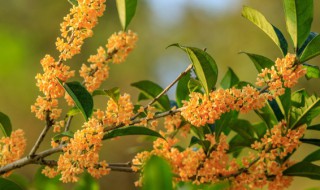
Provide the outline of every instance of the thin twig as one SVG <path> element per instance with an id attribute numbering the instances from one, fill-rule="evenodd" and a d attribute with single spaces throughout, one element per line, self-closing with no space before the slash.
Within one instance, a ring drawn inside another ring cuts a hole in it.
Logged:
<path id="1" fill-rule="evenodd" d="M 69 116 L 65 126 L 65 131 L 68 131 L 70 127 L 72 119 L 73 119 L 73 116 Z"/>

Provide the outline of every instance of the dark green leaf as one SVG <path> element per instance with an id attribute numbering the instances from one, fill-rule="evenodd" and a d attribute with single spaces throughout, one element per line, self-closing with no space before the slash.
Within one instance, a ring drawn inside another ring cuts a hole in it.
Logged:
<path id="1" fill-rule="evenodd" d="M 139 89 L 144 95 L 150 99 L 153 99 L 157 97 L 163 90 L 159 85 L 153 82 L 147 80 L 143 80 L 135 83 L 132 83 L 131 85 Z M 164 111 L 170 110 L 170 103 L 169 99 L 167 95 L 163 95 L 155 102 L 155 106 L 161 110 Z"/>
<path id="2" fill-rule="evenodd" d="M 116 102 L 117 102 L 120 96 L 120 89 L 117 87 L 115 87 L 110 89 L 104 90 L 97 90 L 93 91 L 92 96 L 103 95 L 107 96 L 112 99 Z"/>
<path id="3" fill-rule="evenodd" d="M 183 50 L 187 53 L 192 63 L 195 70 L 195 72 L 204 89 L 207 94 L 214 88 L 217 81 L 218 73 L 218 68 L 214 59 L 206 52 L 200 49 L 192 47 L 181 46 L 180 44 L 173 44 L 168 47 L 173 46 L 174 46 L 178 47 Z"/>
<path id="4" fill-rule="evenodd" d="M 243 52 L 239 52 L 242 53 L 243 53 L 247 55 L 251 60 L 254 64 L 256 68 L 259 73 L 263 70 L 261 69 L 270 68 L 275 64 L 274 61 L 273 61 L 268 58 L 261 55 L 254 54 Z"/>
<path id="5" fill-rule="evenodd" d="M 261 13 L 256 10 L 249 7 L 244 7 L 242 11 L 242 16 L 244 17 L 260 28 L 262 30 L 273 40 L 280 49 L 283 55 L 286 55 L 287 53 L 288 44 L 287 43 L 283 35 L 280 30 L 268 22 L 266 18 Z"/>
<path id="6" fill-rule="evenodd" d="M 4 178 L 0 178 L 0 189 L 3 190 L 23 190 L 19 185 L 12 181 Z"/>
<path id="7" fill-rule="evenodd" d="M 73 138 L 74 134 L 72 131 L 66 131 L 62 132 L 58 134 L 53 137 L 53 140 L 56 141 L 60 140 L 62 137 L 66 137 Z"/>
<path id="8" fill-rule="evenodd" d="M 301 89 L 301 90 L 296 91 L 292 93 L 291 98 L 291 102 L 292 106 L 297 107 L 297 108 L 305 106 L 306 99 L 309 98 L 309 97 L 305 89 Z"/>
<path id="9" fill-rule="evenodd" d="M 310 32 L 311 26 L 313 19 L 313 0 L 284 0 L 284 8 L 286 21 L 287 29 L 293 41 L 295 49 L 296 48 L 297 49 L 301 47 L 308 36 Z"/>
<path id="10" fill-rule="evenodd" d="M 75 188 L 74 186 L 74 190 L 98 190 L 100 189 L 98 181 L 89 174 L 89 173 L 86 172 L 82 174 L 78 182 L 77 181 Z"/>
<path id="11" fill-rule="evenodd" d="M 170 165 L 162 158 L 156 156 L 152 156 L 147 162 L 144 169 L 143 176 L 143 184 L 142 189 L 145 190 L 173 190 L 172 179 L 173 181 L 173 175 L 171 171 Z"/>
<path id="12" fill-rule="evenodd" d="M 246 120 L 240 119 L 236 119 L 238 120 L 233 120 L 233 122 L 229 124 L 229 126 L 232 130 L 236 132 L 242 137 L 246 139 L 251 142 L 255 141 L 254 140 L 254 131 L 252 126 L 250 122 Z"/>
<path id="13" fill-rule="evenodd" d="M 315 151 L 310 154 L 303 159 L 303 162 L 312 162 L 320 160 L 320 149 L 319 149 Z"/>
<path id="14" fill-rule="evenodd" d="M 6 179 L 10 180 L 17 184 L 23 189 L 31 189 L 29 188 L 30 186 L 30 181 L 25 175 L 21 174 L 13 173 L 12 175 L 11 173 L 9 177 L 6 177 Z"/>
<path id="15" fill-rule="evenodd" d="M 10 119 L 7 115 L 1 112 L 0 113 L 0 126 L 1 130 L 4 135 L 4 136 L 8 137 L 10 136 L 12 131 L 12 127 Z"/>
<path id="16" fill-rule="evenodd" d="M 272 109 L 270 105 L 268 104 L 270 103 L 266 103 L 266 105 L 264 107 L 259 110 L 254 110 L 257 115 L 267 124 L 268 128 L 271 128 L 278 123 L 277 116 L 276 118 L 275 114 Z"/>
<path id="17" fill-rule="evenodd" d="M 300 58 L 302 52 L 304 51 L 306 47 L 310 42 L 312 40 L 318 35 L 316 32 L 310 32 L 310 33 L 308 37 L 301 47 L 298 49 L 297 54 Z"/>
<path id="18" fill-rule="evenodd" d="M 176 93 L 176 100 L 179 107 L 183 107 L 182 100 L 188 100 L 189 98 L 188 81 L 189 83 L 190 77 L 190 72 L 189 72 L 181 78 L 180 79 L 177 84 Z"/>
<path id="19" fill-rule="evenodd" d="M 156 137 L 162 138 L 165 139 L 159 133 L 148 128 L 140 126 L 129 126 L 127 127 L 115 129 L 110 132 L 106 133 L 103 138 L 103 140 L 109 139 L 120 136 L 138 135 L 144 135 Z"/>
<path id="20" fill-rule="evenodd" d="M 239 81 L 234 87 L 238 89 L 242 89 L 244 87 L 249 85 L 250 86 L 254 87 L 251 83 L 244 81 Z"/>
<path id="21" fill-rule="evenodd" d="M 261 123 L 256 123 L 252 125 L 253 129 L 254 130 L 257 137 L 257 139 L 259 139 L 263 138 L 263 137 L 266 133 L 268 127 L 267 126 L 265 122 L 259 122 Z"/>
<path id="22" fill-rule="evenodd" d="M 284 119 L 284 115 L 281 110 L 279 105 L 278 104 L 276 100 L 272 100 L 270 101 L 269 99 L 268 104 L 269 104 L 277 119 L 277 121 L 280 121 Z"/>
<path id="23" fill-rule="evenodd" d="M 319 180 L 320 178 L 320 166 L 307 162 L 300 162 L 293 165 L 286 169 L 283 173 L 286 176 L 294 176 L 307 177 L 307 178 Z"/>
<path id="24" fill-rule="evenodd" d="M 34 181 L 33 179 L 35 189 L 55 190 L 61 190 L 62 188 L 62 182 L 58 179 L 62 176 L 60 175 L 59 175 L 53 178 L 49 178 L 47 177 L 41 173 L 44 168 L 44 166 L 43 166 L 39 168 L 34 176 Z"/>
<path id="25" fill-rule="evenodd" d="M 320 146 L 320 139 L 308 139 L 302 138 L 304 139 L 300 139 L 301 142 L 314 145 L 319 146 Z"/>
<path id="26" fill-rule="evenodd" d="M 235 85 L 239 82 L 239 78 L 238 77 L 230 67 L 228 67 L 228 69 L 221 82 L 220 81 L 220 86 L 224 89 L 230 88 Z"/>
<path id="27" fill-rule="evenodd" d="M 146 100 L 147 100 L 151 99 L 148 97 L 143 93 L 139 93 L 138 98 L 138 102 Z"/>
<path id="28" fill-rule="evenodd" d="M 307 71 L 306 75 L 305 75 L 308 80 L 312 78 L 320 78 L 320 70 L 318 66 L 309 65 L 307 64 L 303 64 L 303 66 L 306 70 Z"/>
<path id="29" fill-rule="evenodd" d="M 93 112 L 93 99 L 89 92 L 86 89 L 86 88 L 81 85 L 81 83 L 76 81 L 72 82 L 67 82 L 63 84 L 59 79 L 59 81 L 60 83 L 73 100 L 75 104 L 79 109 L 87 122 L 88 120 L 88 118 L 91 117 L 91 116 Z"/>
<path id="30" fill-rule="evenodd" d="M 68 0 L 69 3 L 74 6 L 78 6 L 78 0 Z"/>
<path id="31" fill-rule="evenodd" d="M 239 113 L 237 111 L 233 110 L 228 112 L 227 112 L 221 115 L 219 119 L 215 121 L 215 134 L 218 138 L 223 131 L 225 135 L 228 135 L 230 131 L 230 127 L 229 126 L 233 121 L 237 119 Z"/>
<path id="32" fill-rule="evenodd" d="M 119 17 L 123 30 L 126 30 L 134 15 L 135 15 L 137 4 L 137 0 L 116 0 L 117 8 Z"/>
<path id="33" fill-rule="evenodd" d="M 301 54 L 300 58 L 300 62 L 302 62 L 302 63 L 315 57 L 319 55 L 320 53 L 320 35 L 317 35 L 316 37 L 312 39 Z"/>
<path id="34" fill-rule="evenodd" d="M 228 152 L 229 153 L 233 153 L 233 156 L 236 157 L 240 154 L 242 149 L 245 148 L 250 148 L 252 143 L 252 141 L 248 139 L 244 138 L 238 134 L 237 134 L 230 140 L 229 145 L 230 146 Z"/>
<path id="35" fill-rule="evenodd" d="M 320 131 L 320 124 L 316 124 L 316 125 L 309 126 L 307 129 L 309 130 L 313 130 Z"/>
<path id="36" fill-rule="evenodd" d="M 289 112 L 291 108 L 291 89 L 289 88 L 285 88 L 285 93 L 282 95 L 276 98 L 276 100 L 281 110 L 287 121 L 289 120 Z"/>
<path id="37" fill-rule="evenodd" d="M 188 87 L 189 93 L 193 92 L 197 92 L 201 90 L 202 85 L 201 82 L 193 78 L 190 78 L 190 79 L 187 85 Z"/>

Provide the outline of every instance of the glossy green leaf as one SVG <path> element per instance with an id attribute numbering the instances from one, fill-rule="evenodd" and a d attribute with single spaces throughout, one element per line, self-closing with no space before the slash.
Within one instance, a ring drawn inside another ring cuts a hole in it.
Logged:
<path id="1" fill-rule="evenodd" d="M 300 58 L 300 62 L 302 62 L 302 63 L 311 59 L 319 55 L 320 53 L 320 35 L 318 35 L 312 39 L 301 54 Z"/>
<path id="2" fill-rule="evenodd" d="M 281 109 L 276 100 L 269 100 L 268 103 L 270 106 L 273 112 L 277 119 L 277 121 L 280 121 L 284 119 L 284 115 Z"/>
<path id="3" fill-rule="evenodd" d="M 69 3 L 74 6 L 78 6 L 78 0 L 68 0 Z"/>
<path id="4" fill-rule="evenodd" d="M 147 80 L 143 80 L 143 81 L 136 82 L 131 84 L 133 86 L 139 89 L 144 95 L 150 99 L 153 99 L 157 97 L 163 90 L 164 89 L 157 84 L 153 82 Z M 164 111 L 170 110 L 170 103 L 169 99 L 167 95 L 163 95 L 155 102 L 155 106 L 161 110 Z"/>
<path id="5" fill-rule="evenodd" d="M 301 57 L 302 52 L 304 51 L 306 47 L 310 42 L 311 41 L 319 34 L 315 32 L 310 32 L 307 38 L 301 47 L 298 49 L 297 53 L 298 57 Z"/>
<path id="6" fill-rule="evenodd" d="M 7 115 L 1 112 L 0 113 L 0 126 L 1 130 L 4 135 L 5 136 L 7 137 L 11 135 L 12 129 L 12 127 L 10 119 Z"/>
<path id="7" fill-rule="evenodd" d="M 115 129 L 110 132 L 106 133 L 103 138 L 103 140 L 109 139 L 121 136 L 138 135 L 144 135 L 156 137 L 165 139 L 159 133 L 148 128 L 141 126 L 129 126 L 127 127 Z"/>
<path id="8" fill-rule="evenodd" d="M 302 138 L 304 139 L 300 139 L 301 142 L 314 145 L 319 146 L 320 146 L 320 139 L 310 139 L 312 138 L 308 139 Z"/>
<path id="9" fill-rule="evenodd" d="M 303 124 L 309 124 L 312 120 L 314 118 L 320 114 L 320 98 L 316 97 L 315 95 L 309 96 L 303 95 L 299 96 L 299 93 L 295 93 L 292 97 L 292 102 L 296 102 L 301 101 L 300 105 L 296 106 L 293 106 L 290 113 L 290 119 L 289 126 L 292 128 L 298 127 Z M 303 92 L 304 91 L 300 92 L 303 93 Z"/>
<path id="10" fill-rule="evenodd" d="M 190 47 L 182 46 L 179 44 L 173 44 L 168 47 L 173 46 L 174 46 L 178 47 L 183 50 L 187 53 L 193 65 L 196 74 L 204 89 L 207 94 L 215 87 L 217 81 L 218 73 L 218 68 L 215 61 L 208 53 L 203 50 L 194 47 Z"/>
<path id="11" fill-rule="evenodd" d="M 320 178 L 320 166 L 313 164 L 309 162 L 300 162 L 293 165 L 286 169 L 283 173 L 286 176 L 292 176 L 307 177 L 307 178 L 319 180 Z"/>
<path id="12" fill-rule="evenodd" d="M 285 93 L 282 95 L 276 98 L 276 100 L 281 110 L 287 121 L 289 120 L 289 112 L 291 108 L 291 89 L 289 88 L 285 88 Z"/>
<path id="13" fill-rule="evenodd" d="M 144 168 L 143 177 L 143 183 L 142 190 L 173 190 L 173 183 L 172 185 L 173 176 L 170 165 L 162 158 L 157 156 L 151 156 L 151 157 L 147 162 Z"/>
<path id="14" fill-rule="evenodd" d="M 189 98 L 189 93 L 190 93 L 188 89 L 188 83 L 190 79 L 190 72 L 187 73 L 187 74 L 180 78 L 180 79 L 177 84 L 176 93 L 176 100 L 179 107 L 182 107 L 183 104 L 182 103 L 183 100 L 188 100 Z"/>
<path id="15" fill-rule="evenodd" d="M 76 184 L 74 188 L 74 190 L 99 190 L 100 188 L 98 180 L 97 180 L 90 175 L 90 174 L 86 172 L 82 174 L 79 180 Z"/>
<path id="16" fill-rule="evenodd" d="M 270 105 L 268 104 L 270 103 L 266 103 L 266 105 L 262 108 L 259 110 L 254 110 L 257 115 L 267 124 L 268 128 L 271 128 L 278 123 L 278 121 Z"/>
<path id="17" fill-rule="evenodd" d="M 88 121 L 89 117 L 91 117 L 91 116 L 93 112 L 93 99 L 89 92 L 87 91 L 85 87 L 82 86 L 80 82 L 75 81 L 73 82 L 69 82 L 62 84 L 63 83 L 59 80 L 60 83 L 73 100 L 78 109 L 80 110 L 86 121 Z"/>
<path id="18" fill-rule="evenodd" d="M 296 49 L 300 48 L 304 42 L 307 38 L 310 32 L 311 26 L 313 19 L 313 0 L 284 0 L 284 8 L 286 21 L 287 29 L 291 37 L 293 42 Z"/>
<path id="19" fill-rule="evenodd" d="M 56 134 L 53 138 L 54 141 L 58 141 L 59 140 L 63 137 L 66 137 L 73 138 L 74 134 L 72 131 L 65 131 L 63 132 L 62 132 L 58 134 Z"/>
<path id="20" fill-rule="evenodd" d="M 263 70 L 261 69 L 270 68 L 275 64 L 272 60 L 271 60 L 268 58 L 261 55 L 249 53 L 244 52 L 240 52 L 240 53 L 244 53 L 245 54 L 250 58 L 253 63 L 254 63 L 255 67 L 259 73 Z"/>
<path id="21" fill-rule="evenodd" d="M 303 159 L 303 162 L 310 162 L 319 161 L 320 159 L 320 149 L 319 149 L 315 151 L 310 154 Z"/>
<path id="22" fill-rule="evenodd" d="M 268 22 L 264 15 L 262 14 L 258 11 L 249 7 L 244 6 L 242 12 L 242 16 L 244 17 L 260 28 L 263 31 L 267 34 L 280 49 L 283 55 L 286 55 L 287 53 L 288 45 L 283 35 L 280 30 Z"/>
<path id="23" fill-rule="evenodd" d="M 189 80 L 187 85 L 189 92 L 189 93 L 194 92 L 199 92 L 201 90 L 202 86 L 201 82 L 200 81 L 193 78 L 189 78 L 191 79 Z"/>
<path id="24" fill-rule="evenodd" d="M 317 125 L 308 126 L 307 130 L 308 129 L 309 130 L 313 130 L 320 131 L 320 124 L 315 124 Z"/>
<path id="25" fill-rule="evenodd" d="M 137 0 L 116 0 L 117 8 L 119 17 L 123 30 L 126 30 L 132 19 L 135 14 L 137 5 Z"/>
<path id="26" fill-rule="evenodd" d="M 308 80 L 312 78 L 320 78 L 320 70 L 318 66 L 311 65 L 305 64 L 303 64 L 303 66 L 306 70 L 307 71 L 305 77 L 306 75 L 306 77 Z"/>
<path id="27" fill-rule="evenodd" d="M 228 69 L 226 73 L 220 83 L 220 86 L 224 89 L 230 88 L 237 84 L 239 82 L 239 78 L 238 77 L 230 67 L 228 67 Z"/>
<path id="28" fill-rule="evenodd" d="M 0 178 L 0 189 L 3 190 L 23 190 L 19 185 L 12 181 L 4 178 Z"/>
<path id="29" fill-rule="evenodd" d="M 230 131 L 231 128 L 229 126 L 235 119 L 236 121 L 239 114 L 240 113 L 234 110 L 233 110 L 228 112 L 227 112 L 221 115 L 219 119 L 215 121 L 215 133 L 216 137 L 219 137 L 222 132 L 226 135 L 228 135 Z"/>

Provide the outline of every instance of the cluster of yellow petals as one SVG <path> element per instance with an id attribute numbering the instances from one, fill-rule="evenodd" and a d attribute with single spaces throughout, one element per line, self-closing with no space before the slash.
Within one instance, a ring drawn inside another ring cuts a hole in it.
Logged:
<path id="1" fill-rule="evenodd" d="M 131 123 L 131 119 L 134 115 L 133 108 L 134 110 L 134 106 L 131 100 L 131 96 L 130 95 L 125 93 L 125 94 L 119 96 L 118 100 L 115 100 L 111 98 L 108 100 L 107 107 L 105 111 L 97 110 L 95 113 L 96 117 L 101 121 L 102 121 L 103 125 L 110 126 L 117 126 L 121 124 L 125 125 L 125 126 L 130 124 Z"/>
<path id="2" fill-rule="evenodd" d="M 58 109 L 58 100 L 56 99 L 52 99 L 40 96 L 38 96 L 34 105 L 31 106 L 31 112 L 33 112 L 35 113 L 37 118 L 41 120 L 45 120 L 46 118 L 46 114 L 49 113 L 49 118 L 52 120 L 59 118 L 62 111 L 61 109 Z"/>
<path id="3" fill-rule="evenodd" d="M 23 130 L 19 129 L 12 132 L 10 136 L 11 137 L 2 137 L 0 140 L 0 167 L 1 167 L 9 163 L 11 163 L 21 158 L 24 153 L 26 146 L 26 139 L 25 139 Z M 7 176 L 11 174 L 13 172 L 11 171 L 6 173 L 2 176 Z"/>
<path id="4" fill-rule="evenodd" d="M 69 59 L 76 54 L 80 53 L 81 47 L 83 44 L 85 39 L 93 35 L 92 29 L 96 25 L 98 21 L 98 17 L 102 16 L 105 9 L 105 4 L 104 4 L 106 0 L 78 0 L 78 5 L 74 6 L 70 9 L 70 13 L 64 17 L 64 21 L 61 24 L 61 37 L 58 37 L 56 43 L 57 48 L 60 53 L 59 58 L 63 60 Z"/>
<path id="5" fill-rule="evenodd" d="M 184 101 L 184 108 L 181 113 L 184 118 L 192 124 L 199 127 L 208 123 L 213 124 L 222 114 L 232 110 L 240 111 L 242 113 L 246 113 L 252 110 L 259 109 L 265 106 L 267 100 L 270 100 L 284 93 L 284 87 L 292 88 L 295 85 L 300 77 L 304 76 L 306 72 L 300 64 L 295 65 L 296 57 L 292 54 L 288 54 L 282 59 L 277 59 L 275 65 L 270 69 L 264 69 L 258 76 L 257 85 L 260 86 L 267 83 L 269 92 L 260 92 L 255 88 L 248 85 L 240 89 L 233 88 L 224 90 L 225 89 L 220 89 L 210 92 L 208 95 L 195 92 L 191 93 L 189 101 Z"/>
<path id="6" fill-rule="evenodd" d="M 138 39 L 137 34 L 129 30 L 130 31 L 126 32 L 121 31 L 117 33 L 114 33 L 108 40 L 108 42 L 106 46 L 107 48 L 107 52 L 111 59 L 113 63 L 120 63 L 124 62 L 129 52 L 130 52 L 134 49 L 136 42 Z"/>
<path id="7" fill-rule="evenodd" d="M 269 90 L 275 96 L 279 96 L 283 94 L 285 89 L 284 88 L 284 87 L 291 88 L 295 85 L 297 84 L 299 78 L 300 78 L 306 74 L 306 71 L 301 64 L 296 63 L 296 55 L 292 54 L 287 54 L 284 59 L 279 59 L 279 58 L 275 61 L 275 65 L 270 68 L 271 69 L 266 68 L 262 70 L 262 71 L 258 76 L 256 84 L 259 86 L 263 86 L 264 84 L 268 84 Z"/>
<path id="8" fill-rule="evenodd" d="M 100 122 L 96 119 L 91 119 L 84 124 L 83 129 L 79 130 L 75 132 L 74 136 L 67 145 L 63 148 L 64 154 L 60 155 L 58 162 L 58 165 L 56 171 L 54 168 L 46 167 L 42 172 L 49 177 L 53 177 L 59 173 L 61 173 L 61 177 L 60 180 L 66 183 L 69 182 L 74 182 L 78 181 L 78 175 L 84 172 L 85 170 L 93 176 L 93 177 L 98 178 L 109 173 L 110 169 L 108 168 L 108 164 L 104 161 L 99 161 L 99 152 L 101 148 L 102 144 L 103 132 L 103 127 Z"/>

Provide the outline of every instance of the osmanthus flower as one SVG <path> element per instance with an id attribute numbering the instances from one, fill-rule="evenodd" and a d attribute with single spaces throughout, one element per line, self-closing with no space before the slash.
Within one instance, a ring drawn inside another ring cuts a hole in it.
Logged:
<path id="1" fill-rule="evenodd" d="M 59 59 L 66 60 L 72 58 L 76 54 L 80 53 L 81 47 L 85 39 L 93 35 L 92 29 L 96 25 L 98 21 L 98 17 L 102 16 L 105 9 L 105 4 L 104 4 L 106 0 L 78 0 L 78 5 L 74 6 L 70 9 L 70 13 L 64 17 L 64 21 L 61 24 L 61 37 L 58 37 L 56 43 L 57 48 L 60 53 Z"/>
<path id="2" fill-rule="evenodd" d="M 1 167 L 9 163 L 11 163 L 21 158 L 24 153 L 26 146 L 26 140 L 24 136 L 24 131 L 20 129 L 17 130 L 13 131 L 12 132 L 10 136 L 11 137 L 2 137 L 0 140 L 0 167 Z M 6 173 L 2 176 L 8 176 L 13 172 L 11 171 Z"/>
<path id="3" fill-rule="evenodd" d="M 31 112 L 33 112 L 35 113 L 37 118 L 41 120 L 45 120 L 46 119 L 46 115 L 47 113 L 49 114 L 49 118 L 52 120 L 59 118 L 62 111 L 61 109 L 58 109 L 58 100 L 56 99 L 52 99 L 40 96 L 38 96 L 34 105 L 31 106 Z"/>
<path id="4" fill-rule="evenodd" d="M 85 170 L 93 176 L 93 177 L 98 178 L 109 173 L 110 169 L 108 168 L 108 164 L 104 161 L 99 161 L 99 152 L 101 148 L 102 144 L 103 132 L 103 127 L 100 122 L 96 119 L 92 118 L 87 122 L 84 125 L 82 129 L 75 132 L 74 137 L 70 139 L 69 143 L 63 148 L 63 154 L 59 158 L 57 164 L 57 169 L 53 168 L 47 167 L 41 172 L 49 177 L 53 177 L 61 172 L 61 176 L 60 180 L 64 182 L 76 182 L 78 179 L 78 175 L 84 172 Z"/>

